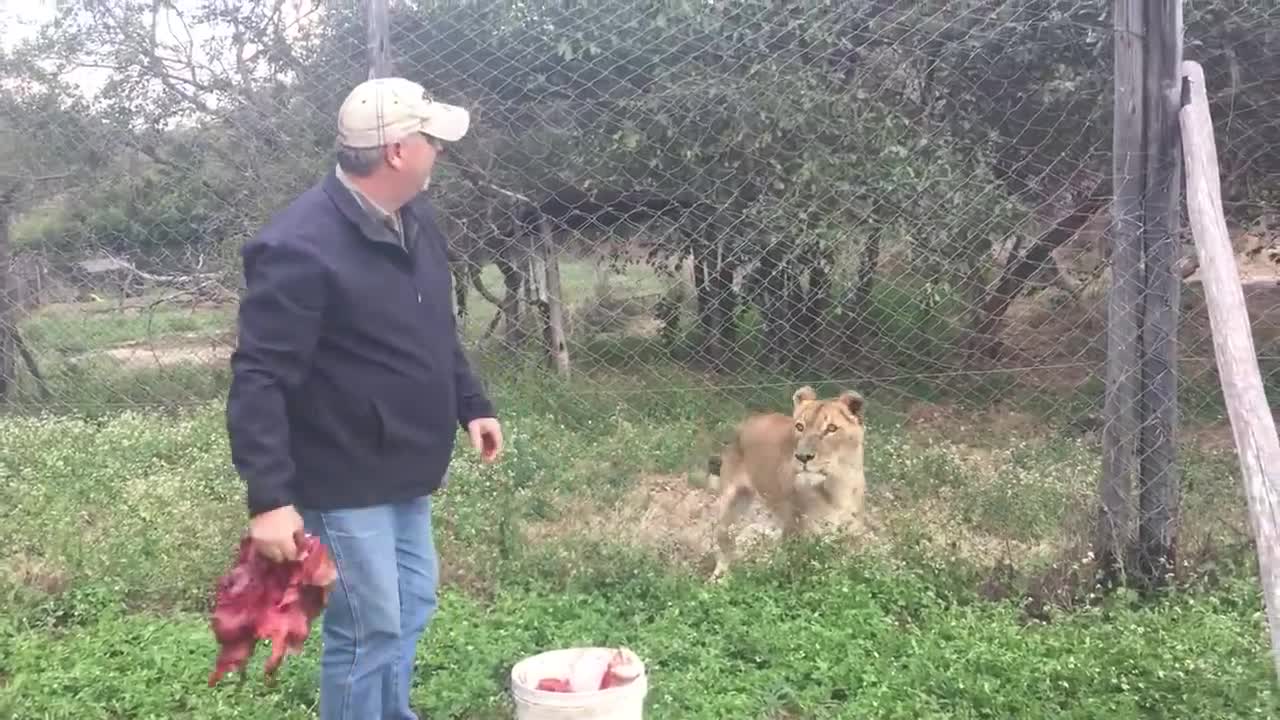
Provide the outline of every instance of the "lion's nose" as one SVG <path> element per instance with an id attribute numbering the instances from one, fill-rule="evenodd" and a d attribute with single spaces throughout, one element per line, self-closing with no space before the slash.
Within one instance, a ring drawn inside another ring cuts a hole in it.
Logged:
<path id="1" fill-rule="evenodd" d="M 806 463 L 814 458 L 814 454 L 810 452 L 802 451 L 797 451 L 795 454 L 795 458 L 801 462 Z"/>

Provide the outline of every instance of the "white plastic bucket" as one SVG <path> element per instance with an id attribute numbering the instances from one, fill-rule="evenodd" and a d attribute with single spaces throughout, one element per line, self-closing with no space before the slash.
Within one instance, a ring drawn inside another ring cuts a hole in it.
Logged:
<path id="1" fill-rule="evenodd" d="M 573 662 L 586 648 L 564 648 L 545 652 L 523 659 L 514 665 L 511 672 L 511 688 L 516 711 L 516 720 L 642 720 L 644 699 L 647 693 L 647 670 L 640 659 L 630 654 L 640 668 L 640 675 L 627 684 L 602 690 L 572 693 L 538 690 L 536 686 L 541 678 L 565 676 Z"/>

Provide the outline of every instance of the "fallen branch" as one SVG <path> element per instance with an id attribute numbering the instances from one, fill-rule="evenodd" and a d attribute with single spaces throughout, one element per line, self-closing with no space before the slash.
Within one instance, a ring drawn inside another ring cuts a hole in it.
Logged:
<path id="1" fill-rule="evenodd" d="M 138 268 L 130 261 L 116 257 L 109 253 L 104 252 L 102 257 L 117 264 L 131 274 L 150 282 L 167 286 L 178 286 L 199 283 L 203 286 L 218 278 L 220 274 L 215 272 L 207 273 L 196 273 L 176 275 L 164 275 L 149 273 Z"/>

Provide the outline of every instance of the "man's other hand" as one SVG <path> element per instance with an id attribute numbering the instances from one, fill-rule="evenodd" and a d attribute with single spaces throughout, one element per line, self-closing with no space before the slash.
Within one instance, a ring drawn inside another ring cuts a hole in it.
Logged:
<path id="1" fill-rule="evenodd" d="M 302 518 L 291 504 L 254 516 L 250 522 L 250 537 L 260 555 L 274 562 L 291 561 L 295 560 L 298 553 L 296 536 L 304 527 Z"/>
<path id="2" fill-rule="evenodd" d="M 503 447 L 503 439 L 500 424 L 495 418 L 478 418 L 468 423 L 468 431 L 473 448 L 480 454 L 482 462 L 488 464 L 494 462 L 500 454 Z"/>

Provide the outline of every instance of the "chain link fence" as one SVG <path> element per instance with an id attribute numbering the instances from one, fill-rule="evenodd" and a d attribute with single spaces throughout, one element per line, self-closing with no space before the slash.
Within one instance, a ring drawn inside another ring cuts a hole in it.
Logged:
<path id="1" fill-rule="evenodd" d="M 457 315 L 473 359 L 500 403 L 584 426 L 604 416 L 632 423 L 726 423 L 745 409 L 784 408 L 796 386 L 852 387 L 868 395 L 873 422 L 896 428 L 867 449 L 885 494 L 911 495 L 906 466 L 931 476 L 944 496 L 960 476 L 985 476 L 981 555 L 995 553 L 1016 515 L 1039 527 L 1067 504 L 1090 516 L 1101 433 L 1112 196 L 1113 4 L 1094 0 L 923 2 L 405 2 L 388 3 L 392 70 L 473 111 L 472 131 L 443 157 L 430 191 L 453 244 Z M 365 3 L 277 1 L 64 3 L 59 22 L 4 51 L 0 167 L 5 225 L 0 391 L 11 411 L 90 411 L 219 403 L 225 393 L 240 281 L 237 248 L 274 213 L 331 167 L 337 106 L 370 69 Z M 1215 0 L 1186 7 L 1186 55 L 1205 66 L 1224 180 L 1223 196 L 1238 246 L 1264 376 L 1274 382 L 1280 350 L 1280 6 L 1269 0 Z M 1209 328 L 1188 234 L 1184 232 L 1178 356 L 1180 427 L 1197 448 L 1229 447 Z M 1004 441 L 1047 432 L 1070 439 L 1070 452 Z M 1191 504 L 1203 527 L 1223 525 L 1225 509 Z M 1050 493 L 1034 462 L 1071 481 Z M 1244 505 L 1231 501 L 1231 518 L 1241 528 Z M 1207 474 L 1222 468 L 1195 458 Z"/>

